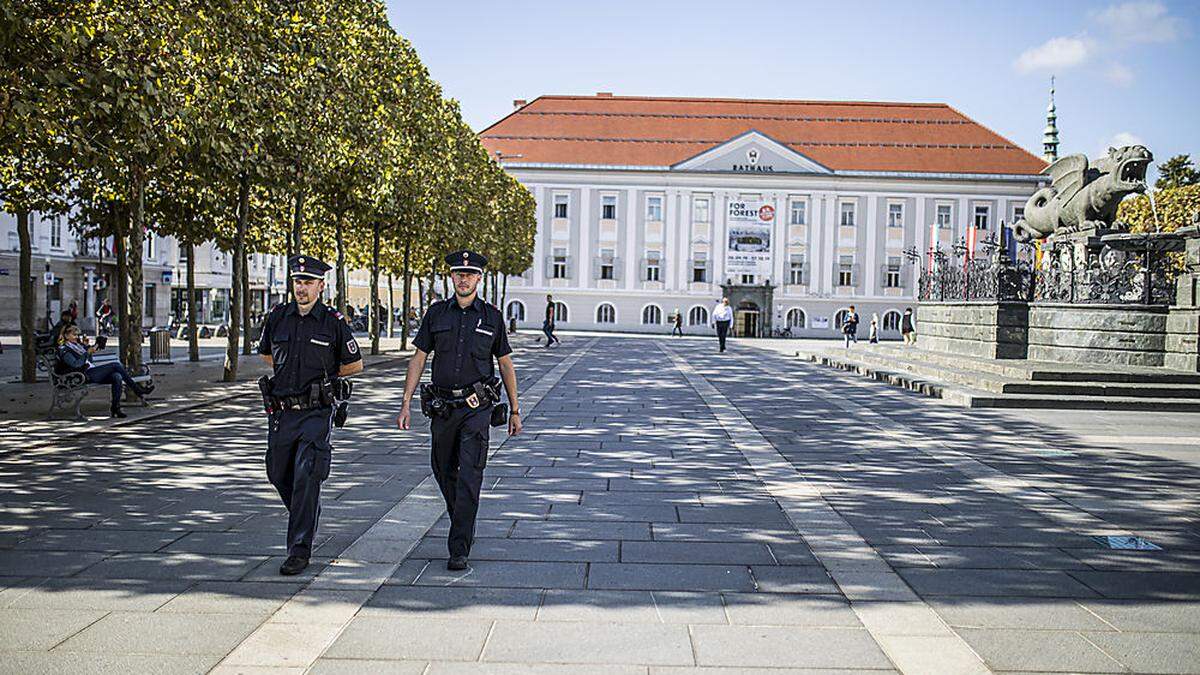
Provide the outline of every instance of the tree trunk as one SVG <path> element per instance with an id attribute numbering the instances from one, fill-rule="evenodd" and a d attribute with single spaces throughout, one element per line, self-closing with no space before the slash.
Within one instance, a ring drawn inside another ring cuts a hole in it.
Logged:
<path id="1" fill-rule="evenodd" d="M 371 354 L 376 355 L 380 354 L 379 315 L 378 309 L 379 301 L 378 297 L 380 265 L 379 261 L 381 244 L 380 243 L 380 224 L 376 221 L 373 226 L 372 239 L 372 255 L 370 289 L 370 298 L 368 304 L 368 310 L 371 344 Z"/>
<path id="2" fill-rule="evenodd" d="M 406 351 L 409 334 L 409 323 L 411 286 L 412 278 L 410 268 L 410 243 L 406 240 L 404 249 L 403 268 L 403 293 L 402 302 L 401 349 Z"/>
<path id="3" fill-rule="evenodd" d="M 508 275 L 504 275 L 502 279 L 500 303 L 498 306 L 503 313 L 505 311 L 505 307 L 507 303 L 507 287 Z"/>
<path id="4" fill-rule="evenodd" d="M 450 293 L 448 278 L 449 277 L 443 276 L 441 278 L 443 294 L 443 298 L 449 299 Z"/>
<path id="5" fill-rule="evenodd" d="M 36 362 L 34 328 L 35 285 L 32 276 L 32 250 L 30 228 L 30 215 L 28 211 L 22 211 L 17 214 L 17 226 L 19 241 L 19 281 L 21 352 L 21 382 L 31 383 L 36 381 Z"/>
<path id="6" fill-rule="evenodd" d="M 184 244 L 187 254 L 186 277 L 186 317 L 188 332 L 188 345 L 189 361 L 198 362 L 200 358 L 198 339 L 197 318 L 195 303 L 196 294 L 195 283 L 195 244 L 188 242 Z"/>
<path id="7" fill-rule="evenodd" d="M 303 206 L 304 199 L 302 190 L 298 189 L 295 194 L 293 200 L 293 220 L 288 241 L 289 257 L 303 253 L 302 244 Z M 287 300 L 294 299 L 294 294 L 289 275 L 287 287 Z"/>
<path id="8" fill-rule="evenodd" d="M 229 325 L 227 335 L 227 347 L 223 375 L 223 382 L 235 382 L 237 376 L 239 355 L 238 347 L 244 299 L 242 277 L 245 272 L 246 263 L 245 252 L 245 238 L 249 204 L 249 183 L 247 174 L 243 174 L 239 181 L 235 237 L 233 256 L 233 276 L 229 312 Z"/>
<path id="9" fill-rule="evenodd" d="M 120 343 L 117 352 L 119 360 L 128 367 L 126 347 L 131 339 L 129 327 L 128 268 L 127 252 L 128 244 L 126 237 L 126 226 L 118 225 L 114 231 L 114 256 L 116 263 L 115 278 L 112 285 L 117 288 L 117 304 L 115 309 L 118 314 L 118 338 Z"/>
<path id="10" fill-rule="evenodd" d="M 345 251 L 343 231 L 343 215 L 341 210 L 335 210 L 335 219 L 336 270 L 335 287 L 335 308 L 340 312 L 345 311 L 347 300 L 347 281 L 345 271 Z"/>
<path id="11" fill-rule="evenodd" d="M 388 295 L 387 308 L 386 336 L 390 339 L 394 336 L 394 282 L 393 275 L 390 271 L 387 276 L 388 282 Z"/>
<path id="12" fill-rule="evenodd" d="M 135 374 L 141 370 L 141 357 L 144 283 L 143 273 L 144 241 L 146 235 L 144 219 L 144 176 L 140 167 L 135 167 L 131 198 L 131 221 L 129 231 L 129 247 L 127 252 L 129 284 L 129 331 L 130 341 L 126 350 L 127 358 L 126 367 Z"/>
<path id="13" fill-rule="evenodd" d="M 418 295 L 418 304 L 419 312 L 423 317 L 427 309 L 425 299 L 426 295 L 424 277 L 417 275 Z"/>
<path id="14" fill-rule="evenodd" d="M 252 303 L 249 287 L 248 263 L 250 254 L 243 240 L 242 272 L 241 279 L 242 301 L 242 354 L 249 355 L 253 352 L 253 342 L 251 321 Z M 247 222 L 247 231 L 249 226 Z"/>

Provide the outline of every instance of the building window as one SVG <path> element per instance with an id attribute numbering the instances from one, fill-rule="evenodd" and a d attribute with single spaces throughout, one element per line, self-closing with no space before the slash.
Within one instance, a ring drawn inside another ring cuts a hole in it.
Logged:
<path id="1" fill-rule="evenodd" d="M 792 201 L 790 207 L 790 225 L 806 225 L 806 202 L 802 201 Z"/>
<path id="2" fill-rule="evenodd" d="M 663 197 L 659 196 L 649 196 L 647 198 L 646 221 L 661 222 L 663 219 Z"/>
<path id="3" fill-rule="evenodd" d="M 844 287 L 854 286 L 854 273 L 853 275 L 854 261 L 853 256 L 848 255 L 844 255 L 839 257 L 838 278 L 838 285 Z"/>
<path id="4" fill-rule="evenodd" d="M 843 202 L 840 206 L 840 226 L 855 226 L 856 222 L 856 204 L 849 202 Z"/>
<path id="5" fill-rule="evenodd" d="M 708 279 L 707 273 L 708 269 L 707 256 L 706 252 L 693 252 L 692 270 L 693 274 L 692 281 L 698 283 L 707 283 Z"/>
<path id="6" fill-rule="evenodd" d="M 1013 215 L 1013 223 L 1018 222 L 1022 220 L 1024 216 L 1024 210 L 1025 210 L 1023 206 L 1018 206 L 1014 208 Z"/>
<path id="7" fill-rule="evenodd" d="M 603 248 L 601 252 L 599 268 L 599 278 L 603 280 L 611 280 L 615 279 L 615 263 L 614 250 L 610 248 Z"/>
<path id="8" fill-rule="evenodd" d="M 555 279 L 563 279 L 567 278 L 567 256 L 565 248 L 555 248 L 553 257 L 551 277 Z"/>
<path id="9" fill-rule="evenodd" d="M 886 331 L 900 331 L 901 314 L 895 310 L 891 310 L 884 314 L 882 321 L 882 329 Z"/>
<path id="10" fill-rule="evenodd" d="M 515 318 L 518 321 L 525 321 L 525 306 L 521 301 L 514 300 L 509 303 L 507 309 L 507 316 L 510 320 Z"/>
<path id="11" fill-rule="evenodd" d="M 951 205 L 947 204 L 938 204 L 936 207 L 936 224 L 939 229 L 947 229 L 951 228 L 951 220 L 952 218 Z"/>
<path id="12" fill-rule="evenodd" d="M 615 323 L 615 309 L 611 304 L 603 303 L 597 307 L 596 316 L 596 322 L 602 324 L 610 324 Z"/>
<path id="13" fill-rule="evenodd" d="M 694 211 L 693 218 L 694 222 L 702 223 L 706 223 L 710 222 L 710 202 L 708 198 L 697 198 L 694 203 Z"/>
<path id="14" fill-rule="evenodd" d="M 888 288 L 899 288 L 901 285 L 901 258 L 898 256 L 889 256 L 887 259 L 887 264 L 885 268 L 885 275 L 884 286 Z"/>
<path id="15" fill-rule="evenodd" d="M 647 253 L 646 266 L 646 271 L 645 280 L 655 282 L 660 281 L 661 271 L 661 262 L 660 253 L 656 251 L 650 251 Z"/>
<path id="16" fill-rule="evenodd" d="M 55 216 L 49 219 L 50 239 L 50 245 L 52 249 L 62 249 L 62 216 Z"/>
<path id="17" fill-rule="evenodd" d="M 903 204 L 897 203 L 888 204 L 888 217 L 887 226 L 893 228 L 903 228 L 904 224 L 904 211 Z"/>
<path id="18" fill-rule="evenodd" d="M 554 315 L 556 323 L 566 323 L 568 320 L 568 308 L 563 302 L 554 302 Z"/>
<path id="19" fill-rule="evenodd" d="M 786 315 L 786 326 L 793 329 L 801 329 L 805 328 L 806 322 L 806 316 L 803 310 L 799 308 L 791 308 Z"/>
<path id="20" fill-rule="evenodd" d="M 806 283 L 805 278 L 805 263 L 803 255 L 793 255 L 790 260 L 789 267 L 789 283 L 793 285 L 801 285 Z"/>
<path id="21" fill-rule="evenodd" d="M 741 283 L 744 285 L 753 285 L 755 282 L 755 274 L 741 274 Z"/>
<path id="22" fill-rule="evenodd" d="M 708 312 L 706 308 L 702 306 L 695 306 L 689 311 L 688 320 L 688 326 L 704 326 L 708 324 Z"/>
<path id="23" fill-rule="evenodd" d="M 987 230 L 990 213 L 990 207 L 985 205 L 981 206 L 975 206 L 974 211 L 974 225 L 977 230 Z"/>
<path id="24" fill-rule="evenodd" d="M 601 219 L 611 220 L 616 219 L 617 201 L 617 197 L 614 195 L 603 195 L 601 199 L 602 200 L 601 213 Z"/>
<path id="25" fill-rule="evenodd" d="M 569 197 L 565 194 L 556 194 L 554 197 L 554 218 L 568 218 L 568 213 Z"/>
<path id="26" fill-rule="evenodd" d="M 144 318 L 154 318 L 156 315 L 156 284 L 151 283 L 144 285 L 144 309 L 143 314 Z"/>
<path id="27" fill-rule="evenodd" d="M 642 325 L 660 325 L 662 321 L 662 313 L 660 308 L 655 305 L 648 305 L 643 309 L 642 316 Z"/>
<path id="28" fill-rule="evenodd" d="M 152 261 L 156 260 L 156 245 L 155 236 L 150 233 L 146 233 L 144 244 L 144 259 L 148 261 Z"/>

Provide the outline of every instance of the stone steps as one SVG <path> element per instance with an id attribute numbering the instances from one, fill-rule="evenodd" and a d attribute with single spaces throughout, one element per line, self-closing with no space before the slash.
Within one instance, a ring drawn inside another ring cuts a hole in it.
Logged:
<path id="1" fill-rule="evenodd" d="M 797 356 L 809 361 L 855 373 L 966 407 L 1116 410 L 1148 410 L 1200 412 L 1200 377 L 1176 371 L 1147 373 L 1145 368 L 1126 367 L 1105 371 L 1079 366 L 1048 368 L 1043 364 L 1020 366 L 891 347 L 871 347 L 844 351 L 837 349 L 820 352 L 797 352 Z"/>

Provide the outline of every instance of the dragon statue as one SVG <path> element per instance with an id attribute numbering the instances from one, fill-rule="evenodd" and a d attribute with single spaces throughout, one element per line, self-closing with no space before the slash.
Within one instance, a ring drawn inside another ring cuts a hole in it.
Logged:
<path id="1" fill-rule="evenodd" d="M 1088 158 L 1081 154 L 1071 155 L 1057 160 L 1043 171 L 1051 177 L 1051 184 L 1037 191 L 1026 203 L 1023 218 L 1012 226 L 1015 236 L 1020 242 L 1044 238 L 1052 234 L 1111 228 L 1120 202 L 1130 193 L 1146 191 L 1146 171 L 1153 157 L 1145 146 L 1133 145 L 1116 149 L 1110 148 L 1107 155 L 1089 166 Z"/>

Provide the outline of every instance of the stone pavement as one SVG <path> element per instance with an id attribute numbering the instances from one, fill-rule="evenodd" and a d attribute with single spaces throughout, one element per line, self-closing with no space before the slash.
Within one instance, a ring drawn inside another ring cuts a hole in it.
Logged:
<path id="1" fill-rule="evenodd" d="M 285 515 L 262 472 L 263 424 L 249 399 L 229 400 L 31 452 L 5 441 L 0 467 L 0 672 L 543 673 L 940 672 L 1200 672 L 1200 450 L 1186 441 L 1200 436 L 1194 416 L 1146 413 L 1122 417 L 964 410 L 789 358 L 766 343 L 740 342 L 718 356 L 711 340 L 571 336 L 560 349 L 533 348 L 525 336 L 517 341 L 527 431 L 509 440 L 495 433 L 470 571 L 444 570 L 446 519 L 430 480 L 425 426 L 403 435 L 392 425 L 404 363 L 378 369 L 363 379 L 355 420 L 335 437 L 335 473 L 326 484 L 316 563 L 302 578 L 278 577 Z M 1111 550 L 1094 537 L 1143 536 L 1162 550 Z"/>

